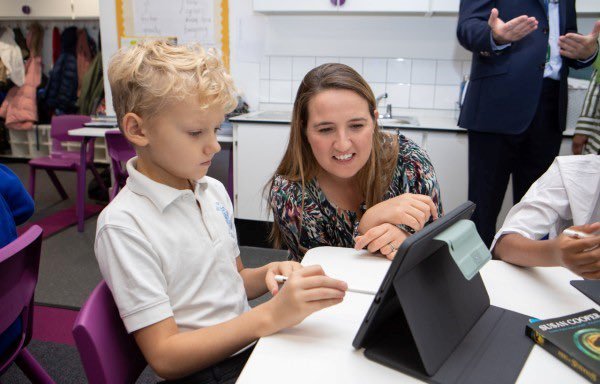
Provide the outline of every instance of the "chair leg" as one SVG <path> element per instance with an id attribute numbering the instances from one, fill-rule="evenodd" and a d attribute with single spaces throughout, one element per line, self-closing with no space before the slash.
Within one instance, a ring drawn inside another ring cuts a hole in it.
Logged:
<path id="1" fill-rule="evenodd" d="M 93 164 L 89 166 L 89 168 L 92 172 L 96 180 L 101 188 L 108 193 L 108 189 L 104 182 L 103 181 L 99 173 Z"/>
<path id="2" fill-rule="evenodd" d="M 35 200 L 34 196 L 35 194 L 35 184 L 36 172 L 36 168 L 30 165 L 29 189 L 29 192 L 33 200 L 34 199 Z"/>
<path id="3" fill-rule="evenodd" d="M 86 187 L 86 170 L 85 166 L 81 166 L 77 168 L 77 185 L 76 212 L 78 223 L 78 232 L 84 232 L 85 209 Z"/>
<path id="4" fill-rule="evenodd" d="M 58 178 L 53 170 L 47 169 L 46 171 L 50 179 L 62 198 L 64 200 L 68 199 L 68 195 L 64 189 Z"/>
<path id="5" fill-rule="evenodd" d="M 24 348 L 19 354 L 15 360 L 15 362 L 18 366 L 32 383 L 49 384 L 54 384 L 55 382 L 29 352 Z"/>

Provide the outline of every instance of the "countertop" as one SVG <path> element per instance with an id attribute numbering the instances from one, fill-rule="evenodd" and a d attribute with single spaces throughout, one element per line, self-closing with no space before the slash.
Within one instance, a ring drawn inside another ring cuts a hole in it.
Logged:
<path id="1" fill-rule="evenodd" d="M 394 122 L 395 119 L 400 119 L 407 116 L 397 116 L 392 119 L 379 119 L 379 125 L 385 129 L 399 129 L 425 131 L 436 131 L 462 133 L 466 134 L 467 130 L 457 126 L 457 122 L 455 118 L 438 116 L 413 116 L 417 120 L 417 124 L 399 124 Z M 291 121 L 291 111 L 256 111 L 230 118 L 229 121 L 236 124 L 250 123 L 269 124 L 282 124 L 289 125 Z M 573 137 L 573 129 L 563 132 L 563 137 L 568 138 Z"/>
<path id="2" fill-rule="evenodd" d="M 397 116 L 391 119 L 379 119 L 379 123 L 383 128 L 396 129 L 398 128 L 416 130 L 437 131 L 445 131 L 466 133 L 466 130 L 457 126 L 455 118 L 446 117 L 416 116 L 417 123 L 400 124 L 395 121 L 407 116 Z M 236 124 L 245 123 L 278 124 L 290 124 L 291 120 L 291 112 L 287 111 L 257 111 L 230 118 L 229 121 Z"/>

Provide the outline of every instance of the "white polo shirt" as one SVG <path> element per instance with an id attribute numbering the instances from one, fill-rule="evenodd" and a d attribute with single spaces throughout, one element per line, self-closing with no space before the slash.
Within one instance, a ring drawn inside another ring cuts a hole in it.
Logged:
<path id="1" fill-rule="evenodd" d="M 101 213 L 98 220 L 95 244 L 95 253 L 103 276 L 112 292 L 126 329 L 130 333 L 173 316 L 180 331 L 189 331 L 222 323 L 240 315 L 249 309 L 243 281 L 236 268 L 236 259 L 239 255 L 233 218 L 232 204 L 223 185 L 215 179 L 204 177 L 196 182 L 195 190 L 178 190 L 152 180 L 136 170 L 137 157 L 126 163 L 129 176 L 126 186 Z"/>
<path id="2" fill-rule="evenodd" d="M 546 173 L 539 178 L 530 188 L 521 201 L 510 210 L 490 249 L 493 249 L 500 237 L 509 233 L 517 233 L 529 239 L 538 240 L 547 235 L 551 238 L 555 237 L 565 229 L 571 226 L 589 224 L 600 221 L 600 155 L 592 155 L 562 156 L 557 157 Z"/>

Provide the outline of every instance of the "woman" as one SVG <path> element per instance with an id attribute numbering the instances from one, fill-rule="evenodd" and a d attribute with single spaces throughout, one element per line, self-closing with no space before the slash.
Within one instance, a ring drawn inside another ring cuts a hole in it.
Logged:
<path id="1" fill-rule="evenodd" d="M 300 261 L 307 250 L 314 247 L 327 245 L 360 249 L 367 247 L 370 252 L 379 252 L 391 259 L 405 238 L 442 214 L 439 188 L 433 168 L 426 154 L 418 146 L 401 135 L 389 135 L 382 132 L 377 125 L 378 114 L 374 94 L 366 82 L 354 69 L 342 64 L 324 64 L 308 72 L 299 88 L 294 106 L 289 143 L 281 163 L 270 182 L 269 200 L 274 216 L 272 237 L 276 246 L 284 244 L 289 248 L 291 259 Z"/>

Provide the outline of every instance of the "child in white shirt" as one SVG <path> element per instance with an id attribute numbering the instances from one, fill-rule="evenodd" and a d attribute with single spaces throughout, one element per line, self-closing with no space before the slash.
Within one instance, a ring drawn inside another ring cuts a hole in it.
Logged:
<path id="1" fill-rule="evenodd" d="M 295 262 L 278 262 L 252 269 L 244 267 L 239 256 L 231 203 L 222 184 L 206 175 L 214 154 L 218 152 L 217 132 L 225 114 L 233 109 L 236 99 L 234 86 L 215 53 L 192 46 L 173 46 L 155 41 L 119 51 L 111 60 L 108 72 L 115 109 L 121 130 L 138 155 L 127 163 L 129 178 L 126 186 L 100 215 L 97 228 L 95 250 L 102 274 L 110 287 L 126 328 L 134 337 L 149 364 L 161 378 L 178 382 L 234 382 L 241 371 L 255 340 L 296 324 L 315 311 L 342 302 L 347 286 L 344 282 L 327 277 L 319 266 L 303 267 Z M 247 300 L 263 295 L 268 291 L 274 295 L 273 299 L 253 309 L 249 308 Z M 290 278 L 280 290 L 274 275 L 285 275 Z"/>
<path id="2" fill-rule="evenodd" d="M 523 266 L 564 266 L 582 277 L 592 279 L 600 279 L 600 187 L 600 155 L 586 155 L 582 156 L 558 156 L 547 172 L 534 183 L 519 203 L 510 210 L 501 229 L 496 235 L 491 248 L 494 256 L 511 263 Z M 588 234 L 586 238 L 573 238 L 562 233 L 567 228 Z"/>

